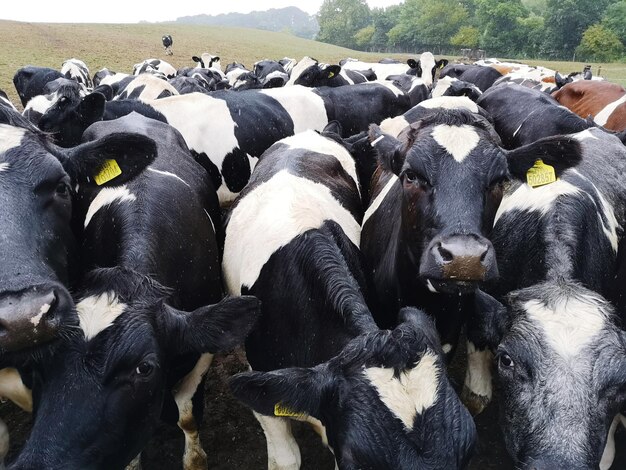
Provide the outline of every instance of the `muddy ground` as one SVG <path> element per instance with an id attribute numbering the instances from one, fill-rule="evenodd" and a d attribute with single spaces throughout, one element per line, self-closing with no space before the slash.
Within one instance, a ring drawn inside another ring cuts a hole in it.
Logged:
<path id="1" fill-rule="evenodd" d="M 249 410 L 232 398 L 226 385 L 226 379 L 235 373 L 247 370 L 242 353 L 233 353 L 216 357 L 208 375 L 205 398 L 205 420 L 201 433 L 201 438 L 208 457 L 210 470 L 261 470 L 266 468 L 266 451 L 263 433 Z M 477 452 L 470 466 L 470 470 L 513 470 L 513 466 L 505 451 L 500 431 L 497 425 L 497 401 L 476 419 L 479 436 Z M 182 468 L 181 460 L 184 442 L 182 432 L 173 426 L 162 425 L 143 454 L 142 463 L 144 470 L 172 470 Z M 303 461 L 302 470 L 334 470 L 334 461 L 330 452 L 324 448 L 319 438 L 306 424 L 294 422 L 294 432 L 300 445 Z M 0 417 L 6 421 L 11 433 L 11 447 L 9 461 L 15 456 L 29 433 L 31 417 L 10 403 L 0 404 Z M 626 470 L 626 433 L 622 427 L 617 436 L 617 457 L 611 470 Z M 452 367 L 451 374 L 460 384 L 462 375 L 461 358 Z"/>

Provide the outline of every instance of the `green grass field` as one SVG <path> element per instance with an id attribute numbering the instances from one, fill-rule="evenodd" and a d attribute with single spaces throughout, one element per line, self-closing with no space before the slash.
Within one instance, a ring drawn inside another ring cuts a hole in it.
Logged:
<path id="1" fill-rule="evenodd" d="M 377 60 L 385 56 L 392 56 L 401 59 L 409 58 L 409 54 L 377 54 L 360 52 L 327 44 L 295 37 L 288 34 L 241 28 L 200 26 L 173 24 L 69 24 L 25 23 L 0 20 L 0 40 L 3 45 L 0 55 L 0 88 L 8 94 L 15 104 L 19 103 L 12 81 L 15 70 L 26 65 L 46 66 L 60 69 L 63 60 L 73 57 L 81 58 L 88 65 L 92 74 L 104 67 L 117 71 L 130 73 L 134 64 L 148 58 L 161 58 L 171 63 L 174 67 L 194 66 L 190 56 L 208 52 L 220 55 L 223 65 L 233 61 L 242 62 L 250 68 L 255 61 L 265 58 L 279 59 L 286 56 L 300 60 L 305 54 L 326 62 L 335 62 L 348 56 L 366 60 Z M 626 63 L 616 64 L 593 64 L 593 72 L 597 73 L 599 66 L 606 79 L 626 85 Z M 546 66 L 566 73 L 582 69 L 584 64 L 579 62 L 529 61 L 529 64 Z M 174 56 L 166 56 L 160 40 L 163 34 L 172 34 Z"/>

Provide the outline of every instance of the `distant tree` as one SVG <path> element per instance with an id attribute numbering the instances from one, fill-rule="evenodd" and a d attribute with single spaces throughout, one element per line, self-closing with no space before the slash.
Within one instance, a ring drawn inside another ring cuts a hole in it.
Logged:
<path id="1" fill-rule="evenodd" d="M 616 34 L 622 43 L 626 46 L 626 1 L 623 0 L 616 3 L 609 5 L 606 10 L 603 17 L 602 24 L 604 26 Z"/>
<path id="2" fill-rule="evenodd" d="M 518 51 L 526 57 L 536 58 L 540 56 L 544 39 L 544 31 L 545 29 L 543 17 L 532 14 L 526 18 L 518 18 L 518 33 L 521 39 L 523 38 L 519 45 Z"/>
<path id="3" fill-rule="evenodd" d="M 371 47 L 372 39 L 375 32 L 375 28 L 373 24 L 361 29 L 355 34 L 354 39 L 357 46 L 361 49 L 366 49 Z"/>
<path id="4" fill-rule="evenodd" d="M 601 62 L 610 62 L 619 59 L 624 53 L 624 46 L 616 34 L 611 30 L 600 24 L 596 24 L 589 27 L 583 34 L 581 42 L 576 51 L 578 55 L 585 59 Z"/>
<path id="5" fill-rule="evenodd" d="M 371 47 L 376 50 L 385 50 L 388 45 L 388 32 L 398 23 L 401 10 L 401 5 L 395 5 L 385 8 L 375 8 L 371 10 L 372 21 L 375 31 L 371 39 Z"/>
<path id="6" fill-rule="evenodd" d="M 456 34 L 450 39 L 450 43 L 453 45 L 462 47 L 463 46 L 474 48 L 478 47 L 479 43 L 480 35 L 480 31 L 476 27 L 470 26 L 462 26 Z"/>
<path id="7" fill-rule="evenodd" d="M 353 48 L 357 45 L 355 39 L 355 34 L 370 23 L 370 10 L 365 0 L 324 0 L 320 8 L 318 15 L 318 21 L 320 29 L 317 38 L 320 41 L 346 47 Z"/>
<path id="8" fill-rule="evenodd" d="M 522 0 L 522 3 L 529 11 L 538 16 L 542 16 L 546 13 L 547 7 L 547 0 Z"/>
<path id="9" fill-rule="evenodd" d="M 450 39 L 468 20 L 468 13 L 465 7 L 457 0 L 406 0 L 401 9 L 398 23 L 390 30 L 388 35 L 390 43 L 394 45 L 404 45 L 405 47 L 418 48 L 422 46 L 444 46 L 450 44 Z"/>
<path id="10" fill-rule="evenodd" d="M 481 32 L 481 46 L 498 54 L 506 56 L 511 56 L 516 54 L 520 50 L 520 46 L 524 39 L 519 20 L 528 17 L 528 11 L 524 6 L 520 0 L 476 0 L 476 15 L 475 19 Z"/>
<path id="11" fill-rule="evenodd" d="M 556 58 L 572 58 L 576 47 L 580 44 L 583 33 L 588 27 L 600 21 L 608 5 L 615 0 L 547 0 L 547 6 L 545 18 L 545 26 L 543 50 L 547 55 Z"/>

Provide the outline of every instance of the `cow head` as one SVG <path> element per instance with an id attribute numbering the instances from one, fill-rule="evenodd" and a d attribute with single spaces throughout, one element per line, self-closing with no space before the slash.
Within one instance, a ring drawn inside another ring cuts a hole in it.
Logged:
<path id="1" fill-rule="evenodd" d="M 482 91 L 472 83 L 466 82 L 453 77 L 446 76 L 438 80 L 436 85 L 432 91 L 432 98 L 443 96 L 468 96 L 472 101 L 476 101 L 482 94 Z"/>
<path id="2" fill-rule="evenodd" d="M 197 67 L 204 68 L 211 68 L 216 69 L 221 71 L 221 65 L 219 56 L 215 56 L 209 53 L 203 53 L 200 57 L 196 56 L 192 56 L 192 60 L 197 63 Z"/>
<path id="3" fill-rule="evenodd" d="M 0 201 L 0 223 L 4 227 L 0 240 L 0 353 L 4 362 L 15 363 L 25 360 L 38 352 L 46 352 L 59 337 L 67 335 L 76 323 L 73 301 L 65 287 L 69 282 L 76 249 L 74 237 L 71 231 L 72 189 L 76 185 L 95 185 L 93 179 L 106 159 L 116 159 L 123 174 L 105 184 L 112 185 L 126 181 L 138 173 L 154 159 L 156 152 L 155 143 L 150 139 L 132 134 L 121 134 L 82 145 L 69 150 L 60 149 L 49 143 L 44 135 L 18 114 L 0 106 Z"/>
<path id="4" fill-rule="evenodd" d="M 196 359 L 199 353 L 213 353 L 231 349 L 242 342 L 254 324 L 259 310 L 259 301 L 253 296 L 227 298 L 214 305 L 202 307 L 192 312 L 183 312 L 167 305 L 164 301 L 169 292 L 151 278 L 128 269 L 116 267 L 94 271 L 87 275 L 85 282 L 91 287 L 83 289 L 77 307 L 82 335 L 75 337 L 49 361 L 36 368 L 33 391 L 38 405 L 32 434 L 14 465 L 15 469 L 50 468 L 83 468 L 100 469 L 123 468 L 141 451 L 159 420 L 170 368 L 183 366 L 175 360 L 190 354 Z"/>
<path id="5" fill-rule="evenodd" d="M 378 153 L 380 166 L 398 176 L 402 187 L 401 210 L 401 237 L 404 248 L 401 262 L 417 267 L 419 277 L 431 290 L 446 291 L 473 290 L 478 282 L 491 280 L 498 276 L 495 254 L 491 243 L 488 239 L 503 192 L 503 184 L 510 178 L 526 179 L 526 174 L 539 158 L 554 168 L 557 176 L 565 169 L 578 163 L 582 155 L 578 142 L 569 137 L 555 137 L 543 139 L 531 145 L 507 152 L 499 146 L 500 141 L 491 124 L 483 117 L 462 109 L 450 110 L 440 109 L 408 127 L 397 139 L 381 132 L 378 126 L 370 125 L 370 140 Z"/>
<path id="6" fill-rule="evenodd" d="M 236 397 L 257 412 L 269 416 L 290 414 L 306 420 L 318 420 L 325 428 L 326 436 L 340 469 L 375 468 L 407 469 L 433 465 L 438 468 L 462 468 L 467 464 L 475 442 L 475 426 L 468 412 L 460 402 L 447 377 L 437 334 L 432 322 L 423 312 L 405 308 L 401 313 L 399 326 L 391 331 L 376 331 L 360 335 L 347 344 L 339 355 L 327 362 L 311 368 L 292 368 L 267 372 L 249 372 L 236 375 L 231 381 L 231 389 Z"/>
<path id="7" fill-rule="evenodd" d="M 333 86 L 340 86 L 347 83 L 340 75 L 341 70 L 341 66 L 337 65 L 320 65 L 317 60 L 306 57 L 299 63 L 294 68 L 288 83 L 295 85 L 300 85 L 310 87 Z"/>
<path id="8" fill-rule="evenodd" d="M 597 469 L 603 459 L 602 468 L 609 468 L 613 458 L 610 450 L 603 456 L 611 423 L 626 404 L 626 334 L 616 326 L 612 308 L 608 302 L 595 293 L 576 283 L 547 282 L 509 294 L 506 307 L 483 293 L 478 308 L 491 320 L 497 319 L 498 325 L 489 329 L 491 345 L 496 346 L 497 378 L 500 400 L 501 423 L 507 448 L 519 469 Z"/>
<path id="9" fill-rule="evenodd" d="M 407 64 L 410 68 L 408 73 L 422 78 L 422 79 L 426 85 L 432 87 L 437 78 L 440 70 L 448 64 L 448 60 L 444 59 L 436 60 L 431 52 L 424 52 L 417 61 L 414 59 L 408 59 Z"/>

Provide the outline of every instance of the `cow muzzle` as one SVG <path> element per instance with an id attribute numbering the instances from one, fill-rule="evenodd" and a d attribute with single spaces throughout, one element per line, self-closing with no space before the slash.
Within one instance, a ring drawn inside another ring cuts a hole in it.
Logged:
<path id="1" fill-rule="evenodd" d="M 430 281 L 433 286 L 439 285 L 440 288 L 444 284 L 457 290 L 465 288 L 475 288 L 477 283 L 497 278 L 498 273 L 494 250 L 491 242 L 483 237 L 475 235 L 453 235 L 451 236 L 437 237 L 432 241 L 422 256 L 420 267 L 420 277 Z"/>
<path id="2" fill-rule="evenodd" d="M 20 292 L 12 293 L 5 293 L 0 296 L 0 350 L 6 352 L 14 352 L 36 347 L 42 344 L 47 343 L 57 338 L 62 323 L 72 310 L 73 303 L 70 296 L 64 288 L 59 288 L 36 286 Z"/>

